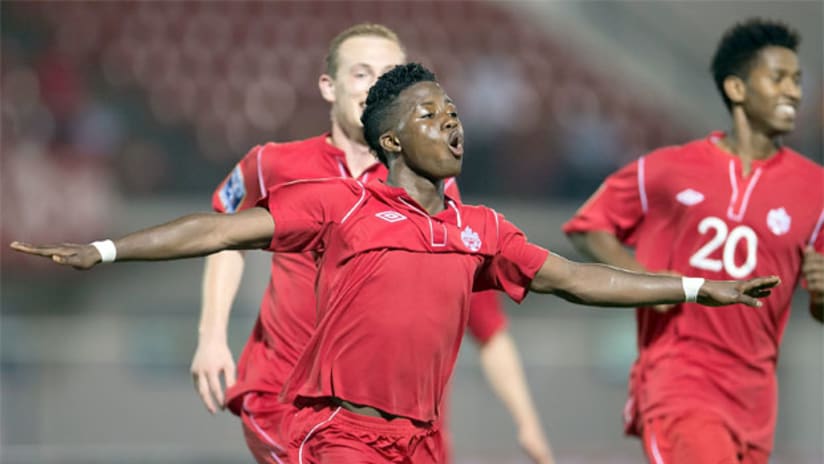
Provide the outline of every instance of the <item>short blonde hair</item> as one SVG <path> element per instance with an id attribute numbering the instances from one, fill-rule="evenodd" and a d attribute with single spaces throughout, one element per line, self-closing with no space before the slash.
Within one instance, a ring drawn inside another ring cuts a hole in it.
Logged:
<path id="1" fill-rule="evenodd" d="M 325 73 L 335 78 L 339 66 L 338 57 L 339 49 L 343 42 L 353 37 L 368 36 L 372 36 L 386 39 L 396 43 L 405 54 L 405 49 L 396 33 L 384 25 L 372 23 L 361 23 L 350 27 L 335 36 L 330 43 L 327 55 L 325 59 Z"/>

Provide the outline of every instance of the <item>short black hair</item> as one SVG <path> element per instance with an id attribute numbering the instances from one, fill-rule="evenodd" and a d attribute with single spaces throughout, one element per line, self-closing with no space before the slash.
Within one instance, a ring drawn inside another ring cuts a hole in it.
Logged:
<path id="1" fill-rule="evenodd" d="M 395 103 L 401 92 L 413 85 L 422 82 L 437 82 L 435 74 L 419 63 L 407 63 L 409 64 L 398 65 L 381 76 L 370 89 L 366 101 L 366 105 L 361 118 L 365 139 L 368 145 L 375 153 L 383 164 L 388 166 L 388 161 L 380 145 L 379 138 L 384 133 L 392 126 L 390 116 L 395 107 Z"/>
<path id="2" fill-rule="evenodd" d="M 732 108 L 732 104 L 723 88 L 725 79 L 731 75 L 746 79 L 751 67 L 755 61 L 759 52 L 764 48 L 772 46 L 783 47 L 796 52 L 800 41 L 800 35 L 784 23 L 760 18 L 753 18 L 744 22 L 738 23 L 726 31 L 719 43 L 711 62 L 711 70 L 717 88 L 721 95 L 728 110 Z"/>

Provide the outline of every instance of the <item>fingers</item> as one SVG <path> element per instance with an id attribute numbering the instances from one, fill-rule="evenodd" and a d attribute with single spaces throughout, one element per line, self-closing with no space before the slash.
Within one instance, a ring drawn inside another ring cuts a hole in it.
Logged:
<path id="1" fill-rule="evenodd" d="M 211 394 L 217 401 L 218 407 L 222 408 L 224 404 L 224 400 L 223 389 L 220 380 L 219 374 L 220 370 L 214 370 L 207 373 L 207 377 L 209 385 L 209 389 Z"/>
<path id="2" fill-rule="evenodd" d="M 768 277 L 761 277 L 752 279 L 744 283 L 741 293 L 738 298 L 739 302 L 752 307 L 760 307 L 764 304 L 759 300 L 766 297 L 771 294 L 771 289 L 780 284 L 780 279 L 776 276 L 770 276 Z"/>
<path id="3" fill-rule="evenodd" d="M 770 276 L 768 277 L 761 277 L 752 279 L 746 282 L 744 286 L 744 291 L 748 293 L 754 290 L 764 290 L 772 288 L 780 284 L 780 278 L 776 276 Z"/>
<path id="4" fill-rule="evenodd" d="M 193 373 L 193 379 L 196 391 L 198 392 L 204 405 L 211 414 L 215 414 L 217 409 L 214 404 L 209 387 L 209 383 L 206 377 L 205 373 L 200 372 L 198 373 Z"/>
<path id="5" fill-rule="evenodd" d="M 64 247 L 52 245 L 36 245 L 15 241 L 10 244 L 11 249 L 29 254 L 48 257 L 61 253 Z"/>
<path id="6" fill-rule="evenodd" d="M 761 307 L 763 303 L 759 299 L 750 296 L 746 294 L 741 294 L 738 299 L 739 303 L 745 304 L 745 305 L 756 308 Z"/>

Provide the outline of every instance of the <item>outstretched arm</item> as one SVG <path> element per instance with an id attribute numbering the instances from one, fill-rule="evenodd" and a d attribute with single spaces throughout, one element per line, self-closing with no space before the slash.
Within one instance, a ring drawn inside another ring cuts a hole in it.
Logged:
<path id="1" fill-rule="evenodd" d="M 540 293 L 551 293 L 576 303 L 599 306 L 646 306 L 684 302 L 689 298 L 686 293 L 690 290 L 682 278 L 655 274 L 638 273 L 600 264 L 590 264 L 574 263 L 551 252 L 530 285 L 530 290 Z M 757 299 L 769 296 L 771 288 L 779 283 L 778 277 L 772 276 L 740 281 L 706 281 L 696 289 L 697 293 L 695 301 L 703 305 L 716 306 L 739 303 L 754 307 L 762 305 Z"/>
<path id="2" fill-rule="evenodd" d="M 536 464 L 554 464 L 552 453 L 530 395 L 520 359 L 517 349 L 510 335 L 505 329 L 495 334 L 481 346 L 479 352 L 482 367 L 488 382 L 512 416 L 518 429 L 518 438 L 522 448 Z"/>
<path id="3" fill-rule="evenodd" d="M 129 234 L 122 238 L 114 241 L 117 261 L 142 261 L 165 260 L 202 256 L 226 249 L 249 249 L 265 247 L 270 241 L 274 232 L 274 222 L 267 209 L 255 207 L 236 214 L 202 213 L 188 215 L 167 223 Z M 51 258 L 56 263 L 70 266 L 80 269 L 88 269 L 101 262 L 102 257 L 98 249 L 91 245 L 75 244 L 45 245 L 35 245 L 18 242 L 12 242 L 12 248 L 22 252 Z"/>
<path id="4" fill-rule="evenodd" d="M 614 234 L 603 230 L 592 230 L 584 232 L 569 232 L 568 237 L 576 249 L 583 255 L 594 261 L 637 272 L 648 272 L 648 269 L 637 260 Z M 667 304 L 653 306 L 654 309 L 660 312 L 666 312 L 674 306 Z M 677 275 L 669 270 L 666 274 Z"/>

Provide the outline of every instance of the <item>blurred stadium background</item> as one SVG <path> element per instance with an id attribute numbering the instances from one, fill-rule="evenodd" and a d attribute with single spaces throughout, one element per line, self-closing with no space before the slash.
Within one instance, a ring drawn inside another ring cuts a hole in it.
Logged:
<path id="1" fill-rule="evenodd" d="M 821 1 L 634 1 L 470 2 L 466 1 L 303 1 L 301 2 L 218 1 L 2 2 L 2 133 L 0 257 L 2 261 L 0 340 L 0 463 L 249 463 L 238 421 L 227 413 L 209 417 L 194 392 L 188 369 L 196 342 L 202 261 L 116 265 L 81 274 L 9 254 L 6 244 L 13 239 L 86 241 L 156 223 L 193 210 L 208 210 L 211 190 L 250 147 L 263 141 L 304 138 L 328 129 L 327 107 L 318 94 L 316 82 L 328 41 L 344 27 L 368 19 L 397 30 L 412 59 L 433 67 L 459 107 L 466 126 L 469 158 L 461 182 L 466 198 L 496 207 L 525 229 L 535 241 L 568 256 L 575 256 L 558 228 L 607 173 L 653 147 L 683 142 L 726 127 L 727 116 L 706 68 L 720 33 L 734 22 L 755 15 L 783 19 L 801 31 L 805 94 L 799 126 L 787 143 L 817 161 L 822 162 L 822 28 L 824 13 Z M 510 304 L 511 328 L 524 358 L 530 385 L 560 463 L 635 463 L 643 460 L 639 443 L 620 434 L 626 373 L 635 353 L 633 312 L 581 310 L 553 298 L 531 297 L 520 309 Z M 806 314 L 806 295 L 799 293 L 783 346 L 780 368 L 780 412 L 774 463 L 824 463 L 824 331 Z M 455 373 L 452 420 L 458 464 L 527 462 L 518 451 L 511 422 L 482 379 L 474 347 L 467 342 Z M 267 255 L 254 253 L 232 315 L 230 342 L 237 357 L 253 322 L 268 271 Z"/>

